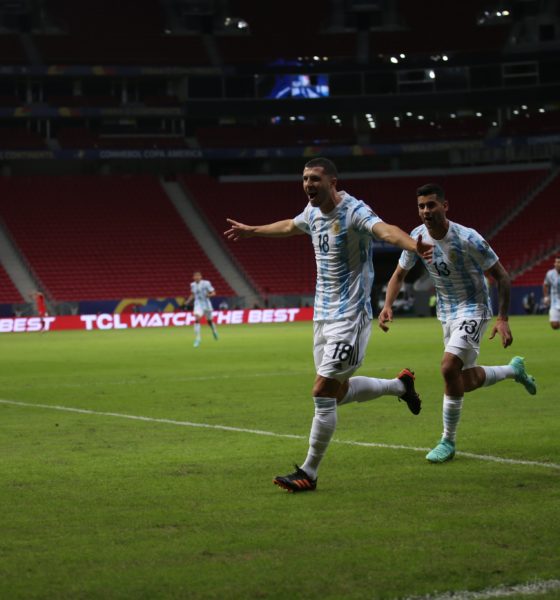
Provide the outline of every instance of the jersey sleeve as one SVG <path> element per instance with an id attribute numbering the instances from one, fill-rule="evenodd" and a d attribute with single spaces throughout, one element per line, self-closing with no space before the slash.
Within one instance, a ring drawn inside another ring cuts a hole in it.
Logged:
<path id="1" fill-rule="evenodd" d="M 398 263 L 400 267 L 407 271 L 413 268 L 416 263 L 418 259 L 418 255 L 412 251 L 403 250 L 400 256 Z"/>
<path id="2" fill-rule="evenodd" d="M 208 293 L 214 293 L 215 291 L 214 287 L 213 286 L 210 281 L 207 281 L 207 286 L 206 284 L 207 292 Z"/>
<path id="3" fill-rule="evenodd" d="M 358 206 L 353 211 L 351 215 L 351 225 L 355 231 L 368 233 L 372 235 L 372 227 L 383 220 L 372 210 L 372 209 L 363 202 L 359 202 Z"/>
<path id="4" fill-rule="evenodd" d="M 402 268 L 407 271 L 412 269 L 416 263 L 419 257 L 416 253 L 411 251 L 403 250 L 399 258 L 398 264 Z M 420 234 L 423 234 L 422 227 L 416 227 L 409 235 L 415 240 L 417 240 Z"/>
<path id="5" fill-rule="evenodd" d="M 487 241 L 476 231 L 471 229 L 468 237 L 470 252 L 473 257 L 483 270 L 486 271 L 498 262 L 498 257 Z"/>
<path id="6" fill-rule="evenodd" d="M 550 287 L 552 286 L 551 273 L 551 271 L 547 271 L 543 283 L 543 285 L 547 285 Z"/>
<path id="7" fill-rule="evenodd" d="M 309 223 L 309 204 L 302 212 L 293 219 L 294 225 L 299 229 L 308 234 L 311 234 Z"/>

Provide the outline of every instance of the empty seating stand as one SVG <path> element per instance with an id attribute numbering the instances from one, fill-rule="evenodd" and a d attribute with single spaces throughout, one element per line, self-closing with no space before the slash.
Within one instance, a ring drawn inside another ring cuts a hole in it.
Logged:
<path id="1" fill-rule="evenodd" d="M 528 260 L 539 255 L 558 240 L 558 224 L 560 217 L 560 211 L 558 200 L 560 193 L 560 176 L 558 176 L 545 188 L 503 229 L 496 236 L 492 241 L 493 246 L 500 256 L 503 263 L 507 268 L 517 267 Z M 520 283 L 525 281 L 528 277 L 524 277 L 514 283 Z"/>
<path id="2" fill-rule="evenodd" d="M 233 295 L 232 290 L 219 274 L 188 230 L 154 176 L 70 176 L 56 177 L 38 176 L 5 178 L 0 181 L 0 214 L 16 243 L 52 297 L 59 301 L 114 299 L 125 297 L 171 297 L 188 295 L 193 271 L 200 270 L 212 281 L 219 295 Z"/>
<path id="3" fill-rule="evenodd" d="M 0 264 L 0 304 L 10 304 L 23 302 L 24 300 L 8 275 L 4 268 Z"/>

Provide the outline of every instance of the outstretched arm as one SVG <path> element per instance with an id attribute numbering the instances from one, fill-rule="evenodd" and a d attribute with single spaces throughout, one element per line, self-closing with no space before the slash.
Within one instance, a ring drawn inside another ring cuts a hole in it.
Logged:
<path id="1" fill-rule="evenodd" d="M 508 318 L 510 299 L 510 291 L 511 285 L 509 275 L 498 260 L 485 274 L 492 276 L 496 280 L 498 288 L 498 316 L 491 332 L 490 339 L 493 339 L 497 333 L 500 335 L 504 349 L 513 343 L 513 337 L 508 322 Z"/>
<path id="2" fill-rule="evenodd" d="M 378 325 L 383 331 L 387 332 L 389 329 L 387 323 L 392 322 L 393 316 L 392 306 L 401 288 L 408 271 L 397 265 L 397 266 L 387 286 L 386 296 L 384 305 L 378 316 Z"/>
<path id="3" fill-rule="evenodd" d="M 398 227 L 384 222 L 377 222 L 372 228 L 372 233 L 380 240 L 394 245 L 404 250 L 416 253 L 426 260 L 430 262 L 433 252 L 433 246 L 423 242 L 421 236 L 416 240 L 411 237 Z"/>
<path id="4" fill-rule="evenodd" d="M 293 219 L 284 220 L 264 225 L 252 226 L 241 223 L 229 218 L 225 219 L 230 224 L 230 228 L 223 233 L 227 238 L 233 241 L 237 241 L 241 239 L 252 237 L 287 237 L 305 233 L 295 226 Z"/>

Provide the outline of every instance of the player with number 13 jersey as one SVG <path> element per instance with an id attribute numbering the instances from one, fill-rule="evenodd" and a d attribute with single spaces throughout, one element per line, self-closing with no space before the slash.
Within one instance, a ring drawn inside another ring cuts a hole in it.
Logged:
<path id="1" fill-rule="evenodd" d="M 431 277 L 437 293 L 437 313 L 440 321 L 445 322 L 456 319 L 489 319 L 492 315 L 492 311 L 487 281 L 483 274 L 498 262 L 498 256 L 480 234 L 475 230 L 448 220 L 449 227 L 445 236 L 441 239 L 433 239 L 424 223 L 411 232 L 411 237 L 416 240 L 420 234 L 422 239 L 434 246 L 432 263 L 423 261 Z M 408 271 L 413 267 L 419 255 L 405 251 L 401 255 L 399 263 L 402 268 Z"/>

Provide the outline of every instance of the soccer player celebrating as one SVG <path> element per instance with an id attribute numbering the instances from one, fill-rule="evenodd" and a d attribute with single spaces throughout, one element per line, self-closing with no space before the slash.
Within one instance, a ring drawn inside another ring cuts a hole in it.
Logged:
<path id="1" fill-rule="evenodd" d="M 556 256 L 554 262 L 554 268 L 547 272 L 545 278 L 543 285 L 544 304 L 549 307 L 549 318 L 552 329 L 556 330 L 560 328 L 560 256 Z"/>
<path id="2" fill-rule="evenodd" d="M 202 316 L 206 316 L 207 322 L 211 329 L 214 339 L 218 341 L 218 335 L 216 327 L 213 321 L 212 314 L 213 309 L 210 298 L 216 295 L 215 289 L 209 281 L 202 279 L 202 273 L 198 271 L 193 273 L 193 281 L 190 285 L 191 293 L 185 304 L 189 305 L 194 300 L 194 308 L 193 312 L 195 317 L 194 331 L 195 335 L 194 347 L 197 348 L 201 342 L 201 331 L 200 320 Z"/>
<path id="3" fill-rule="evenodd" d="M 535 379 L 526 373 L 523 357 L 515 356 L 507 366 L 476 366 L 481 340 L 492 316 L 492 311 L 485 273 L 497 281 L 499 304 L 498 315 L 489 339 L 499 334 L 505 349 L 513 340 L 508 321 L 510 290 L 510 279 L 494 251 L 477 231 L 447 220 L 448 203 L 440 185 L 428 184 L 417 189 L 417 200 L 419 215 L 423 224 L 411 232 L 412 238 L 421 238 L 434 245 L 432 262 L 423 261 L 435 286 L 437 299 L 437 313 L 443 327 L 445 349 L 441 365 L 441 371 L 445 384 L 443 403 L 443 436 L 438 445 L 427 454 L 427 460 L 434 463 L 442 463 L 454 458 L 456 432 L 462 409 L 464 393 L 508 379 L 513 379 L 524 386 L 531 395 L 536 393 Z M 384 306 L 378 317 L 379 326 L 386 332 L 393 315 L 391 306 L 399 291 L 406 275 L 418 259 L 414 252 L 404 251 L 388 285 Z"/>
<path id="4" fill-rule="evenodd" d="M 337 404 L 367 401 L 383 395 L 392 395 L 404 400 L 413 414 L 419 414 L 422 402 L 415 390 L 413 372 L 404 368 L 395 379 L 380 379 L 365 377 L 351 377 L 363 362 L 371 330 L 372 310 L 370 296 L 374 275 L 372 263 L 373 238 L 388 242 L 412 253 L 418 252 L 428 261 L 432 247 L 420 239 L 414 240 L 398 227 L 385 223 L 363 202 L 342 191 L 337 191 L 337 169 L 329 159 L 315 158 L 306 164 L 303 173 L 303 188 L 309 202 L 303 212 L 294 218 L 257 226 L 246 225 L 228 218 L 230 227 L 224 234 L 233 241 L 254 236 L 269 237 L 286 237 L 307 233 L 312 239 L 317 265 L 317 278 L 314 311 L 314 355 L 316 375 L 312 393 L 316 412 L 312 422 L 307 457 L 301 468 L 296 465 L 295 473 L 274 478 L 274 484 L 293 492 L 316 490 L 318 468 L 333 435 L 337 421 Z"/>

